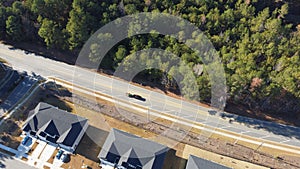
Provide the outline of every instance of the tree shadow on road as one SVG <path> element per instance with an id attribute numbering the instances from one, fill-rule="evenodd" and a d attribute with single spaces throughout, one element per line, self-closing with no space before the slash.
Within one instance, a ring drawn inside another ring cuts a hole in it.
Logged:
<path id="1" fill-rule="evenodd" d="M 221 117 L 225 119 L 226 118 L 230 119 L 229 123 L 230 122 L 235 122 L 243 124 L 248 127 L 251 128 L 258 129 L 258 130 L 262 129 L 272 133 L 276 135 L 283 136 L 290 138 L 295 138 L 299 140 L 300 140 L 300 128 L 298 127 L 280 124 L 275 122 L 260 120 L 243 116 L 236 115 L 227 113 L 220 113 Z"/>

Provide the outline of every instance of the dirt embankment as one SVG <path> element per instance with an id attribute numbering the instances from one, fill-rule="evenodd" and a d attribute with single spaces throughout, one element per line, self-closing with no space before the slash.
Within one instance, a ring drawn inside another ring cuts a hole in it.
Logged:
<path id="1" fill-rule="evenodd" d="M 94 100 L 82 94 L 78 93 L 70 95 L 70 92 L 63 88 L 62 87 L 60 92 L 53 90 L 48 93 L 46 97 L 55 97 L 62 101 L 79 105 L 97 113 L 100 117 L 94 117 L 94 119 L 98 119 L 103 115 L 111 117 L 119 121 L 150 132 L 178 142 L 179 144 L 190 145 L 196 147 L 225 156 L 232 157 L 236 159 L 272 168 L 300 168 L 300 157 L 291 156 L 285 154 L 272 152 L 271 150 L 263 150 L 259 147 L 248 147 L 233 140 L 217 137 L 219 136 L 212 135 L 208 138 L 203 135 L 200 130 L 187 128 L 179 124 L 173 123 L 164 119 L 156 119 L 151 121 L 144 115 L 129 110 L 117 108 L 112 104 L 106 101 L 99 99 Z M 178 148 L 177 152 L 184 152 L 184 148 L 182 149 Z M 86 116 L 84 113 L 80 116 Z M 186 136 L 183 139 L 182 136 Z M 158 140 L 160 143 L 162 140 Z"/>

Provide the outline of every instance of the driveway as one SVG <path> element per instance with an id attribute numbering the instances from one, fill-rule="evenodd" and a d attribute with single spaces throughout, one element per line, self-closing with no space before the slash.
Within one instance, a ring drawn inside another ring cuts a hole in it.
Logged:
<path id="1" fill-rule="evenodd" d="M 54 152 L 56 148 L 57 147 L 49 144 L 48 143 L 41 154 L 39 159 L 42 161 L 48 161 L 50 159 Z"/>
<path id="2" fill-rule="evenodd" d="M 31 158 L 37 159 L 40 155 L 42 151 L 43 151 L 47 144 L 46 142 L 42 141 L 38 141 L 40 140 L 36 141 L 39 143 L 38 145 L 33 152 L 31 156 L 33 157 Z"/>
<path id="3" fill-rule="evenodd" d="M 50 169 L 55 169 L 60 168 L 63 164 L 62 160 L 60 160 L 55 157 L 54 161 L 53 162 L 53 167 Z"/>
<path id="4" fill-rule="evenodd" d="M 38 149 L 36 154 L 32 154 L 32 159 L 36 161 L 36 166 L 39 168 L 43 168 L 43 167 L 48 160 L 50 159 L 54 152 L 56 148 L 57 147 L 50 144 L 48 144 L 42 141 L 39 142 L 41 143 L 43 142 L 42 146 L 41 144 L 38 145 L 41 145 L 39 149 Z M 38 148 L 37 146 L 36 150 Z M 40 155 L 37 155 L 38 154 Z"/>
<path id="5" fill-rule="evenodd" d="M 24 154 L 28 153 L 28 152 L 32 147 L 35 142 L 36 142 L 36 138 L 34 138 L 30 137 L 28 141 L 27 141 L 25 145 L 24 146 L 21 142 L 20 145 L 18 147 L 18 154 L 16 154 L 16 157 L 21 158 Z"/>
<path id="6" fill-rule="evenodd" d="M 46 147 L 47 143 L 43 141 L 37 140 L 38 144 L 39 143 L 37 147 L 33 150 L 33 152 L 31 156 L 32 157 L 28 159 L 28 163 L 31 165 L 35 165 L 34 164 L 36 160 L 36 158 L 37 160 L 44 149 Z"/>

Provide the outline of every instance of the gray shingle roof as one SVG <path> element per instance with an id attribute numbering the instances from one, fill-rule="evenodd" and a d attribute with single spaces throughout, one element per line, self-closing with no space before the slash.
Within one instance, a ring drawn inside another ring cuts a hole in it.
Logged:
<path id="1" fill-rule="evenodd" d="M 61 144 L 72 147 L 76 139 L 81 132 L 84 126 L 88 120 L 84 118 L 70 113 L 59 109 L 50 105 L 46 103 L 40 102 L 37 106 L 33 111 L 33 115 L 27 119 L 23 128 L 24 131 L 28 132 L 32 131 L 36 133 L 37 136 L 44 136 L 48 135 L 47 140 L 57 144 Z"/>
<path id="2" fill-rule="evenodd" d="M 99 152 L 98 158 L 105 159 L 110 162 L 114 163 L 117 157 L 119 160 L 118 165 L 122 165 L 122 162 L 126 162 L 134 166 L 141 166 L 145 169 L 159 169 L 163 167 L 165 156 L 168 150 L 168 147 L 162 145 L 133 135 L 116 129 L 112 129 L 107 138 L 100 153 Z"/>
<path id="3" fill-rule="evenodd" d="M 210 161 L 204 159 L 191 155 L 190 156 L 187 163 L 186 169 L 231 169 L 227 167 Z"/>

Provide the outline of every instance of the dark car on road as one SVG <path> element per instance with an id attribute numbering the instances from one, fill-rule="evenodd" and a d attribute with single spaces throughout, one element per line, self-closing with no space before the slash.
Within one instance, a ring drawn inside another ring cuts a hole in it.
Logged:
<path id="1" fill-rule="evenodd" d="M 126 93 L 126 94 L 129 98 L 133 98 L 141 101 L 146 101 L 146 99 L 139 95 L 130 93 Z"/>

